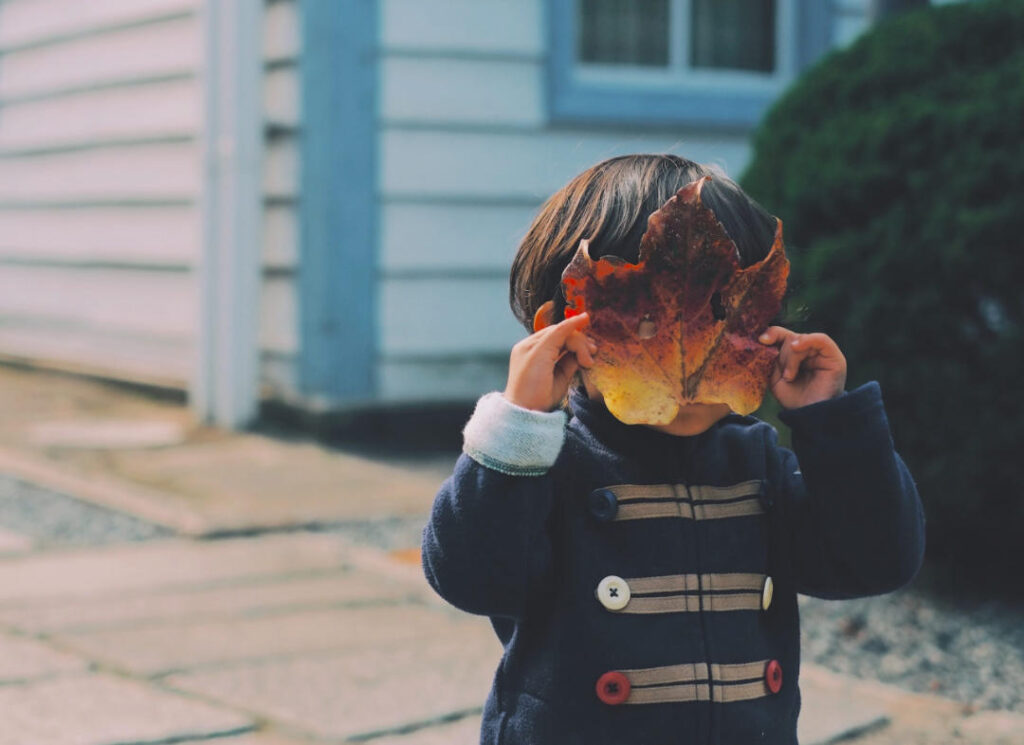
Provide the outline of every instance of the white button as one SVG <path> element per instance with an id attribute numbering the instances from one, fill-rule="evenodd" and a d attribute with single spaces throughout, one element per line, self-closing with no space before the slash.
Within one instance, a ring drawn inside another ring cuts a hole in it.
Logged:
<path id="1" fill-rule="evenodd" d="M 763 584 L 762 593 L 761 606 L 763 611 L 768 611 L 772 601 L 774 588 L 773 587 L 773 581 L 770 576 L 766 576 Z"/>
<path id="2" fill-rule="evenodd" d="M 626 606 L 630 599 L 630 590 L 628 585 L 625 580 L 617 576 L 611 575 L 602 579 L 597 588 L 596 595 L 600 603 L 609 610 L 615 611 L 620 610 Z"/>

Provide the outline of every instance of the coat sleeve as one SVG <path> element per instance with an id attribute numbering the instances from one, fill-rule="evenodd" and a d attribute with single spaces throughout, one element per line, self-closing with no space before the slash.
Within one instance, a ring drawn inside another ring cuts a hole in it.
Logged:
<path id="1" fill-rule="evenodd" d="M 781 412 L 779 418 L 792 429 L 793 451 L 777 447 L 777 433 L 771 429 L 770 458 L 781 530 L 797 592 L 824 598 L 848 598 L 880 594 L 898 589 L 912 581 L 923 561 L 925 539 L 923 510 L 916 486 L 905 463 L 895 451 L 878 383 L 873 381 L 835 399 Z"/>
<path id="2" fill-rule="evenodd" d="M 453 474 L 442 484 L 423 534 L 422 555 L 425 576 L 436 592 L 451 604 L 467 612 L 491 616 L 521 618 L 525 609 L 543 595 L 549 585 L 552 551 L 548 528 L 554 500 L 554 466 L 564 443 L 566 416 L 564 412 L 536 412 L 516 407 L 496 393 L 482 397 L 464 431 L 464 451 L 457 461 Z"/>

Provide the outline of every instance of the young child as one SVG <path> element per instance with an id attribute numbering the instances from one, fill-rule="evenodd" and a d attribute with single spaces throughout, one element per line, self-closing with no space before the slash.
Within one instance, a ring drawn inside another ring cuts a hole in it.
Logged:
<path id="1" fill-rule="evenodd" d="M 797 743 L 799 653 L 797 593 L 833 599 L 886 593 L 907 584 L 919 570 L 924 548 L 923 514 L 913 479 L 894 449 L 877 382 L 844 393 L 846 362 L 836 343 L 823 333 L 799 334 L 775 325 L 766 329 L 760 341 L 780 351 L 768 386 L 783 408 L 779 418 L 791 428 L 794 452 L 778 446 L 775 428 L 755 418 L 732 413 L 723 403 L 686 405 L 668 425 L 625 425 L 610 414 L 593 386 L 579 384 L 578 370 L 592 366 L 597 346 L 586 336 L 587 314 L 565 318 L 559 278 L 583 238 L 589 238 L 591 257 L 614 253 L 634 263 L 647 218 L 681 187 L 710 173 L 708 168 L 670 155 L 631 155 L 604 161 L 578 176 L 545 204 L 519 248 L 512 272 L 511 307 L 526 328 L 543 327 L 513 347 L 506 390 L 482 396 L 464 431 L 464 452 L 437 496 L 422 542 L 426 577 L 441 596 L 466 612 L 488 615 L 505 651 L 484 709 L 482 741 L 486 745 L 625 745 Z M 736 244 L 744 267 L 763 259 L 771 246 L 776 221 L 718 172 L 701 195 Z M 558 407 L 569 392 L 568 413 Z"/>

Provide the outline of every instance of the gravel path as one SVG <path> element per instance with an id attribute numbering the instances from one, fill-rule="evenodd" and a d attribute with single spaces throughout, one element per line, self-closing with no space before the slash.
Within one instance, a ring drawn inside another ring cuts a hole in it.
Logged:
<path id="1" fill-rule="evenodd" d="M 935 693 L 981 709 L 1003 709 L 1024 713 L 1024 605 L 993 601 L 949 600 L 913 588 L 883 596 L 843 601 L 830 601 L 800 597 L 803 658 L 842 673 L 888 683 L 918 692 Z"/>
<path id="2" fill-rule="evenodd" d="M 0 475 L 0 526 L 7 530 L 30 537 L 37 548 L 96 545 L 152 539 L 172 534 L 166 529 L 127 515 L 110 510 L 4 475 Z"/>

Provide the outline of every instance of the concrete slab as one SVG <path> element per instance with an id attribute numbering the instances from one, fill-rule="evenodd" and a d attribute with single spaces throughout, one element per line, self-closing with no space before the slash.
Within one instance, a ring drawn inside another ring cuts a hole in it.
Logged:
<path id="1" fill-rule="evenodd" d="M 0 608 L 0 624 L 31 633 L 47 633 L 59 631 L 84 631 L 143 625 L 182 623 L 247 616 L 350 605 L 395 602 L 409 598 L 412 594 L 408 588 L 384 577 L 374 577 L 349 571 L 328 571 L 327 573 L 299 574 L 289 576 L 240 580 L 238 584 L 173 591 L 146 591 L 96 599 L 87 598 L 50 604 Z"/>
<path id="2" fill-rule="evenodd" d="M 198 740 L 176 741 L 175 745 L 313 745 L 313 741 L 308 739 L 299 739 L 295 737 L 269 732 L 257 732 L 236 737 L 218 738 L 214 741 L 206 740 Z"/>
<path id="3" fill-rule="evenodd" d="M 0 448 L 0 472 L 41 487 L 131 515 L 185 535 L 200 535 L 208 532 L 207 522 L 202 516 L 193 512 L 186 501 L 173 494 L 161 492 L 113 475 L 109 471 L 94 464 L 88 469 L 77 464 L 5 446 Z"/>
<path id="4" fill-rule="evenodd" d="M 312 570 L 337 569 L 345 565 L 346 548 L 341 541 L 328 535 L 290 534 L 248 539 L 237 539 L 209 542 L 175 539 L 70 551 L 57 551 L 0 561 L 0 608 L 21 604 L 49 602 L 163 588 L 223 584 L 254 577 L 280 575 Z"/>
<path id="5" fill-rule="evenodd" d="M 29 552 L 33 547 L 33 540 L 31 537 L 18 533 L 0 528 L 0 555 Z"/>
<path id="6" fill-rule="evenodd" d="M 994 745 L 1020 745 L 1024 740 L 1024 715 L 1006 711 L 982 711 L 968 717 L 956 726 L 956 733 L 972 743 L 990 743 Z"/>
<path id="7" fill-rule="evenodd" d="M 367 741 L 367 745 L 479 745 L 480 740 L 481 716 L 476 715 L 462 718 L 455 721 L 429 726 L 403 734 L 385 736 Z"/>
<path id="8" fill-rule="evenodd" d="M 18 637 L 0 633 L 0 685 L 7 685 L 17 682 L 26 681 L 68 672 L 85 670 L 86 664 L 83 660 L 55 649 L 37 640 Z"/>
<path id="9" fill-rule="evenodd" d="M 286 442 L 256 435 L 238 435 L 228 438 L 150 452 L 125 451 L 111 454 L 112 468 L 122 477 L 171 495 L 182 502 L 182 508 L 201 516 L 210 530 L 233 530 L 242 528 L 335 522 L 427 513 L 441 481 L 434 474 L 404 470 L 309 443 Z"/>
<path id="10" fill-rule="evenodd" d="M 92 659 L 141 675 L 156 675 L 225 663 L 367 647 L 417 640 L 417 644 L 431 643 L 431 639 L 470 636 L 475 624 L 454 619 L 448 614 L 435 609 L 402 605 L 398 606 L 373 606 L 273 614 L 250 618 L 164 624 L 83 632 L 59 632 L 53 637 L 64 645 Z"/>
<path id="11" fill-rule="evenodd" d="M 856 695 L 845 680 L 825 676 L 817 669 L 801 673 L 801 692 L 802 702 L 801 713 L 798 723 L 798 739 L 801 745 L 828 745 L 851 739 L 858 735 L 888 725 L 889 718 L 886 708 L 875 698 Z"/>
<path id="12" fill-rule="evenodd" d="M 897 687 L 837 674 L 815 665 L 804 664 L 801 668 L 801 690 L 805 697 L 798 728 L 801 745 L 821 745 L 845 741 L 856 735 L 863 735 L 866 742 L 875 742 L 876 735 L 885 742 L 890 723 L 898 721 L 904 735 L 917 729 L 923 731 L 941 726 L 946 727 L 963 716 L 963 704 L 936 696 L 912 693 Z M 848 719 L 843 716 L 843 709 L 858 713 L 856 718 Z M 931 744 L 931 740 L 925 739 L 920 742 Z"/>
<path id="13" fill-rule="evenodd" d="M 109 450 L 166 447 L 183 443 L 187 435 L 187 429 L 182 422 L 159 420 L 91 418 L 35 422 L 28 431 L 31 444 L 43 447 L 72 448 Z"/>
<path id="14" fill-rule="evenodd" d="M 215 700 L 261 713 L 275 721 L 322 738 L 361 738 L 398 732 L 411 726 L 442 722 L 453 715 L 478 712 L 486 698 L 501 653 L 500 646 L 493 634 L 471 633 L 424 640 L 406 640 L 389 645 L 328 655 L 306 656 L 260 664 L 244 665 L 172 676 L 164 682 L 177 690 L 197 692 Z"/>
<path id="15" fill-rule="evenodd" d="M 75 675 L 25 685 L 0 687 L 0 710 L 3 714 L 3 725 L 0 729 L 0 745 L 122 745 L 126 743 L 169 742 L 180 739 L 211 737 L 247 731 L 255 725 L 247 716 L 137 682 L 104 675 Z"/>

